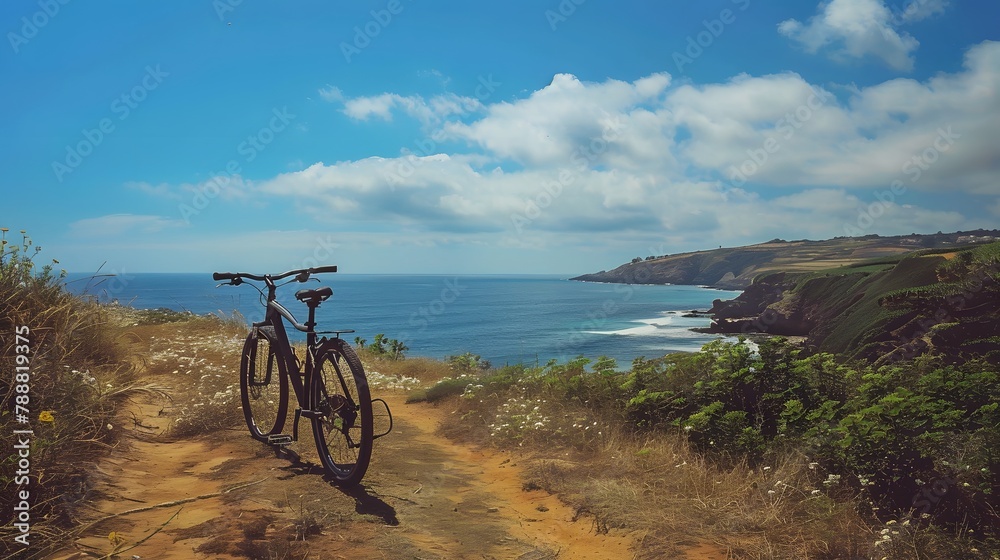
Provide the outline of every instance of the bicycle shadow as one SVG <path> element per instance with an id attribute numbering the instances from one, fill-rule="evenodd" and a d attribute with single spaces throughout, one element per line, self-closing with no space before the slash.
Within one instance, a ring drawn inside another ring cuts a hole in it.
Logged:
<path id="1" fill-rule="evenodd" d="M 371 515 L 380 518 L 386 525 L 393 526 L 397 526 L 400 524 L 394 507 L 393 507 L 378 497 L 369 492 L 367 488 L 363 484 L 359 484 L 353 487 L 345 488 L 333 485 L 334 487 L 346 495 L 352 497 L 355 501 L 355 509 L 356 513 L 364 515 Z"/>
<path id="2" fill-rule="evenodd" d="M 295 475 L 324 475 L 325 479 L 326 472 L 322 465 L 303 461 L 297 453 L 289 449 L 277 447 L 274 450 L 276 457 L 288 460 L 290 463 L 288 467 L 282 467 L 281 470 L 290 472 Z"/>
<path id="3" fill-rule="evenodd" d="M 275 452 L 276 456 L 290 461 L 289 467 L 281 469 L 289 471 L 296 475 L 321 475 L 326 482 L 333 488 L 354 499 L 356 513 L 363 515 L 372 515 L 382 520 L 384 524 L 391 526 L 398 526 L 399 522 L 395 508 L 371 492 L 362 484 L 346 488 L 338 486 L 321 465 L 303 461 L 298 454 L 288 448 L 276 448 Z"/>

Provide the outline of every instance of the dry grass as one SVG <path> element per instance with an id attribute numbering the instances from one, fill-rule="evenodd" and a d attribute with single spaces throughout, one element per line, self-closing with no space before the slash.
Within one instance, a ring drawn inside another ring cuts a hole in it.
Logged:
<path id="1" fill-rule="evenodd" d="M 526 456 L 518 462 L 527 466 L 526 488 L 543 488 L 560 496 L 582 516 L 592 518 L 597 532 L 618 528 L 642 534 L 638 558 L 680 557 L 680 549 L 707 542 L 737 559 L 938 559 L 995 558 L 990 553 L 978 552 L 968 535 L 953 535 L 898 519 L 885 525 L 870 515 L 865 494 L 794 450 L 786 451 L 753 468 L 742 462 L 708 456 L 692 448 L 682 431 L 632 431 L 616 413 L 564 399 L 554 399 L 537 383 L 479 381 L 470 379 L 461 395 L 452 396 L 441 405 L 454 409 L 456 421 L 441 427 L 447 437 L 470 443 L 519 450 Z"/>
<path id="2" fill-rule="evenodd" d="M 866 526 L 855 512 L 850 496 L 837 496 L 841 489 L 823 487 L 819 475 L 803 461 L 790 457 L 776 467 L 756 471 L 741 464 L 724 470 L 690 449 L 682 438 L 636 439 L 620 435 L 609 439 L 600 450 L 571 462 L 538 461 L 531 471 L 531 483 L 564 495 L 577 509 L 594 515 L 598 529 L 619 527 L 641 531 L 648 536 L 640 557 L 656 559 L 678 545 L 709 541 L 739 558 L 857 558 L 868 540 Z"/>
<path id="3" fill-rule="evenodd" d="M 239 365 L 246 329 L 237 323 L 225 321 L 213 316 L 189 318 L 183 321 L 164 324 L 134 327 L 133 333 L 140 339 L 139 347 L 148 349 L 145 353 L 145 375 L 156 378 L 161 376 L 171 387 L 171 401 L 165 412 L 171 417 L 170 434 L 175 437 L 186 437 L 213 432 L 237 425 L 242 417 L 239 387 Z"/>
<path id="4" fill-rule="evenodd" d="M 803 457 L 790 454 L 772 466 L 754 470 L 742 463 L 725 469 L 691 448 L 682 435 L 665 433 L 637 435 L 625 431 L 618 422 L 565 403 L 551 403 L 544 399 L 510 399 L 498 405 L 485 399 L 459 397 L 451 404 L 461 411 L 463 422 L 443 427 L 448 436 L 509 448 L 516 447 L 530 455 L 526 488 L 542 488 L 557 494 L 581 514 L 592 516 L 597 532 L 620 528 L 645 534 L 639 558 L 663 558 L 675 553 L 679 546 L 705 542 L 716 544 L 736 558 L 861 558 L 871 546 L 871 536 L 866 522 L 856 513 L 857 497 L 840 484 L 823 484 L 827 477 Z M 486 405 L 489 412 L 480 416 L 479 405 Z"/>
<path id="5" fill-rule="evenodd" d="M 0 367 L 9 373 L 0 378 L 1 409 L 0 444 L 7 450 L 14 449 L 14 429 L 33 429 L 30 447 L 31 553 L 37 555 L 66 537 L 66 528 L 77 518 L 79 505 L 94 500 L 100 471 L 94 466 L 113 448 L 124 444 L 117 418 L 125 403 L 146 393 L 158 393 L 160 388 L 141 379 L 120 327 L 123 321 L 117 310 L 66 293 L 51 266 L 36 266 L 37 249 L 24 233 L 15 251 L 4 235 L 0 253 Z M 19 391 L 14 372 L 17 355 L 30 356 L 30 377 L 27 404 L 18 402 Z M 0 496 L 12 497 L 25 487 L 15 479 L 11 461 L 16 455 L 6 454 L 8 464 L 0 477 Z M 7 522 L 0 529 L 0 538 L 7 553 L 21 548 L 12 541 L 17 531 Z M 26 328 L 30 331 L 27 354 L 16 347 L 25 343 L 16 339 L 15 333 Z M 12 415 L 15 403 L 28 407 L 27 423 Z"/>

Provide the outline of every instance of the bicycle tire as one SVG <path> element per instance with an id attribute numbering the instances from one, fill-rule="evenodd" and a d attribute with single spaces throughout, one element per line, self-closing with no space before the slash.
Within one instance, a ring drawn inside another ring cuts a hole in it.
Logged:
<path id="1" fill-rule="evenodd" d="M 370 392 L 365 374 L 359 358 L 351 346 L 342 339 L 334 338 L 326 341 L 319 350 L 310 393 L 310 405 L 314 411 L 325 413 L 312 419 L 314 436 L 321 461 L 326 471 L 338 485 L 351 486 L 358 484 L 364 476 L 370 463 L 373 444 L 373 419 Z"/>
<path id="2" fill-rule="evenodd" d="M 266 441 L 268 435 L 280 433 L 283 428 L 287 411 L 288 393 L 288 380 L 282 369 L 274 344 L 276 335 L 273 327 L 259 327 L 252 330 L 247 336 L 241 358 L 240 380 L 241 400 L 246 423 L 252 436 L 256 439 Z"/>

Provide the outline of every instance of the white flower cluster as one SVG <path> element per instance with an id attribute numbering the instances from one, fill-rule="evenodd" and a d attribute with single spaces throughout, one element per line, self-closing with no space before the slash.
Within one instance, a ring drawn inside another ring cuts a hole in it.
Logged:
<path id="1" fill-rule="evenodd" d="M 498 419 L 503 417 L 504 421 L 489 425 L 491 436 L 513 439 L 522 439 L 530 430 L 539 430 L 548 426 L 551 420 L 541 410 L 541 404 L 546 402 L 540 399 L 534 401 L 511 398 L 501 406 L 497 413 Z"/>
<path id="2" fill-rule="evenodd" d="M 416 378 L 400 375 L 388 375 L 382 374 L 376 371 L 370 371 L 366 370 L 366 375 L 370 389 L 386 391 L 406 391 L 414 389 L 421 385 L 421 381 Z"/>

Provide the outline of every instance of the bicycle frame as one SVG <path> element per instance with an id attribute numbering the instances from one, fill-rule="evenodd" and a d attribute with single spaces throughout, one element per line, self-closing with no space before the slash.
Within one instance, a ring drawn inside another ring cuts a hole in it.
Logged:
<path id="1" fill-rule="evenodd" d="M 309 306 L 309 315 L 306 323 L 300 325 L 291 312 L 276 300 L 277 285 L 268 277 L 265 282 L 268 289 L 266 304 L 265 317 L 263 321 L 251 324 L 254 329 L 269 326 L 275 330 L 277 347 L 275 354 L 278 359 L 278 374 L 286 376 L 294 392 L 298 406 L 295 411 L 292 439 L 298 441 L 298 424 L 304 410 L 309 410 L 308 389 L 312 385 L 316 358 L 313 353 L 317 347 L 317 334 L 315 330 L 315 306 Z M 305 363 L 300 365 L 290 342 L 282 319 L 286 320 L 298 330 L 306 333 L 306 356 Z M 304 365 L 304 371 L 300 368 Z"/>

